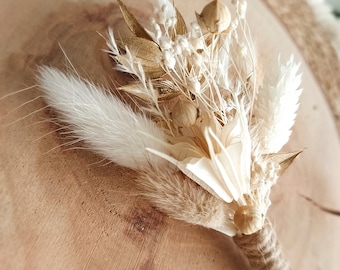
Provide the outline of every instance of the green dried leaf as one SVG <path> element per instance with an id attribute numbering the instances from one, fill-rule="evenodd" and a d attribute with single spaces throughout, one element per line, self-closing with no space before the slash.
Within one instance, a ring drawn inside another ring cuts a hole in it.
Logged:
<path id="1" fill-rule="evenodd" d="M 150 36 L 140 24 L 137 20 L 133 15 L 123 3 L 121 0 L 117 0 L 121 11 L 125 21 L 130 30 L 134 33 L 137 37 L 152 41 L 152 39 Z"/>

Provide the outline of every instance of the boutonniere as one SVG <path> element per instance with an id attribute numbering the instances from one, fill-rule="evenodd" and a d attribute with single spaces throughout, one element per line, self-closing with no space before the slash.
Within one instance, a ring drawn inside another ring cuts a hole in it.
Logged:
<path id="1" fill-rule="evenodd" d="M 141 193 L 158 209 L 174 218 L 216 230 L 234 238 L 236 244 L 244 251 L 254 269 L 285 269 L 287 264 L 282 257 L 275 233 L 266 216 L 270 203 L 270 192 L 272 187 L 301 151 L 286 153 L 280 151 L 289 139 L 299 103 L 301 77 L 298 73 L 299 66 L 292 57 L 285 63 L 281 63 L 280 57 L 269 67 L 265 67 L 264 76 L 259 76 L 259 61 L 246 19 L 247 1 L 235 1 L 229 8 L 219 0 L 208 3 L 200 13 L 196 13 L 196 21 L 188 25 L 179 11 L 167 0 L 159 0 L 159 4 L 150 20 L 150 26 L 143 27 L 122 1 L 118 0 L 123 17 L 132 34 L 127 37 L 116 37 L 112 30 L 108 30 L 107 51 L 116 63 L 116 69 L 131 75 L 130 81 L 117 89 L 130 95 L 137 106 L 133 109 L 117 97 L 87 81 L 73 75 L 65 74 L 51 67 L 41 67 L 39 80 L 48 104 L 58 111 L 61 119 L 69 124 L 75 136 L 87 143 L 92 150 L 118 164 L 132 169 L 138 172 L 137 182 L 141 188 Z"/>

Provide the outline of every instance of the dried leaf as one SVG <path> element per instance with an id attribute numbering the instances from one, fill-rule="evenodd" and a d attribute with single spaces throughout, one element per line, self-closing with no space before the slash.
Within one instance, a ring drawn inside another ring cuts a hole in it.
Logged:
<path id="1" fill-rule="evenodd" d="M 137 20 L 133 15 L 123 3 L 121 0 L 117 0 L 121 11 L 123 15 L 125 21 L 130 30 L 134 33 L 137 37 L 152 41 L 152 39 L 149 34 L 145 31 L 144 27 L 140 25 L 140 24 Z"/>
<path id="2" fill-rule="evenodd" d="M 278 171 L 278 175 L 282 175 L 285 171 L 292 163 L 294 160 L 303 150 L 298 150 L 298 151 L 286 153 L 280 153 L 270 154 L 268 155 L 268 159 L 280 165 L 280 170 Z"/>
<path id="3" fill-rule="evenodd" d="M 144 68 L 144 71 L 148 78 L 153 79 L 161 77 L 163 74 L 164 76 L 164 70 L 161 68 Z"/>
<path id="4" fill-rule="evenodd" d="M 181 94 L 180 93 L 179 91 L 175 92 L 170 92 L 164 93 L 164 91 L 161 93 L 160 94 L 158 99 L 161 101 L 167 101 L 177 97 Z"/>
<path id="5" fill-rule="evenodd" d="M 178 10 L 179 9 L 175 8 L 176 12 L 177 22 L 175 26 L 175 33 L 172 33 L 172 39 L 174 39 L 176 35 L 184 35 L 188 32 L 187 29 L 185 21 L 181 14 Z"/>
<path id="6" fill-rule="evenodd" d="M 136 83 L 134 84 L 129 84 L 119 87 L 118 89 L 126 92 L 127 93 L 131 94 L 140 98 L 143 100 L 147 101 L 151 101 L 152 99 L 152 98 L 149 93 L 146 93 L 142 84 L 140 83 Z M 157 93 L 154 94 L 157 95 Z"/>
<path id="7" fill-rule="evenodd" d="M 117 44 L 120 48 L 124 50 L 126 46 L 131 52 L 135 53 L 138 58 L 150 63 L 149 65 L 151 66 L 160 65 L 156 62 L 157 58 L 158 58 L 162 57 L 162 53 L 159 47 L 155 42 L 136 37 L 129 37 L 127 38 L 123 38 L 119 40 L 117 40 Z"/>
<path id="8" fill-rule="evenodd" d="M 166 100 L 170 100 L 180 95 L 181 93 L 177 87 L 171 81 L 167 80 L 157 82 L 155 82 L 159 95 L 158 99 L 162 101 Z"/>
<path id="9" fill-rule="evenodd" d="M 196 12 L 195 11 L 196 20 L 200 27 L 204 33 L 208 31 L 206 26 L 200 14 Z"/>
<path id="10" fill-rule="evenodd" d="M 127 38 L 123 38 L 116 43 L 121 49 L 125 49 L 125 46 L 128 47 L 131 52 L 135 53 L 136 57 L 140 60 L 143 67 L 145 73 L 151 78 L 158 78 L 164 74 L 165 72 L 159 63 L 159 61 L 162 57 L 162 53 L 156 43 L 152 41 L 137 37 L 131 37 Z"/>

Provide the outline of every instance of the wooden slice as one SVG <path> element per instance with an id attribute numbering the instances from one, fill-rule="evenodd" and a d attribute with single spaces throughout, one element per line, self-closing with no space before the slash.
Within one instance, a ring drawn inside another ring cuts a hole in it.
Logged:
<path id="1" fill-rule="evenodd" d="M 111 69 L 112 65 L 110 58 L 102 49 L 106 49 L 104 37 L 110 25 L 117 34 L 126 32 L 117 4 L 101 1 L 83 1 L 3 0 L 0 7 L 0 99 L 0 121 L 0 264 L 3 269 L 217 269 L 248 269 L 247 264 L 231 239 L 217 232 L 171 219 L 153 208 L 139 196 L 133 180 L 134 172 L 111 164 L 89 151 L 81 144 L 69 145 L 61 126 L 51 121 L 57 115 L 47 108 L 36 87 L 20 92 L 15 91 L 36 85 L 35 76 L 38 66 L 43 64 L 57 67 L 65 71 L 77 71 L 80 76 L 111 88 L 123 82 L 125 78 Z M 303 197 L 307 196 L 322 206 L 340 210 L 339 189 L 340 142 L 334 119 L 319 84 L 296 44 L 280 21 L 267 6 L 258 0 L 250 2 L 248 8 L 249 20 L 262 60 L 266 63 L 280 51 L 284 60 L 293 53 L 301 63 L 304 90 L 298 115 L 291 139 L 285 150 L 290 151 L 306 148 L 304 152 L 285 173 L 273 191 L 273 203 L 269 214 L 283 245 L 283 249 L 294 269 L 338 269 L 340 244 L 340 217 L 324 212 Z M 198 1 L 191 0 L 176 3 L 187 22 L 194 20 L 194 11 L 200 11 L 206 3 L 202 0 Z M 147 16 L 153 8 L 148 1 L 138 7 L 131 1 L 123 1 L 147 22 Z"/>

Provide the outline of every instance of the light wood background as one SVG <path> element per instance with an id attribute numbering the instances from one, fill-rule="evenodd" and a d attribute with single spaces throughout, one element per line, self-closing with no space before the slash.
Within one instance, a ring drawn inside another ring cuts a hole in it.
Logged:
<path id="1" fill-rule="evenodd" d="M 106 44 L 97 32 L 105 35 L 108 25 L 123 32 L 124 26 L 116 4 L 105 1 L 87 1 L 1 0 L 0 6 L 0 99 L 0 144 L 0 269 L 212 269 L 248 269 L 244 259 L 234 245 L 231 239 L 217 232 L 170 219 L 153 208 L 139 196 L 133 182 L 134 172 L 106 162 L 89 151 L 68 146 L 67 141 L 57 125 L 47 120 L 56 116 L 45 105 L 36 87 L 14 94 L 17 90 L 35 85 L 34 78 L 38 65 L 46 64 L 65 69 L 70 67 L 61 51 L 61 47 L 80 74 L 98 83 L 114 86 L 112 82 L 122 79 L 110 71 L 110 61 L 102 50 Z M 305 270 L 322 269 L 333 270 L 340 269 L 340 217 L 325 213 L 301 197 L 306 195 L 325 207 L 340 209 L 339 186 L 340 143 L 332 115 L 318 84 L 287 31 L 269 9 L 259 0 L 250 2 L 248 9 L 249 19 L 260 54 L 265 64 L 280 51 L 285 60 L 292 52 L 301 63 L 304 91 L 297 120 L 291 140 L 284 150 L 306 149 L 282 178 L 273 191 L 273 204 L 269 214 L 281 240 L 284 250 L 294 269 Z M 200 11 L 206 2 L 191 0 L 177 4 L 189 23 L 194 17 L 194 10 Z M 141 16 L 150 12 L 151 8 L 149 2 L 124 1 Z"/>

